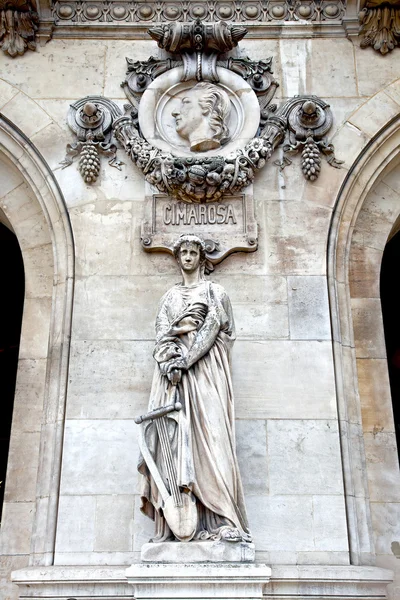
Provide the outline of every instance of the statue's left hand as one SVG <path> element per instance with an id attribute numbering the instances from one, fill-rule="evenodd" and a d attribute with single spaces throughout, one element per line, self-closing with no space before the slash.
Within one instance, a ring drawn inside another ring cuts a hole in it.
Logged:
<path id="1" fill-rule="evenodd" d="M 178 369 L 173 369 L 172 371 L 167 374 L 167 376 L 172 385 L 176 385 L 180 382 L 182 373 L 182 371 Z"/>
<path id="2" fill-rule="evenodd" d="M 168 377 L 169 375 L 174 369 L 179 370 L 186 370 L 190 367 L 188 367 L 187 358 L 183 357 L 176 360 L 170 362 L 168 366 L 167 373 Z"/>

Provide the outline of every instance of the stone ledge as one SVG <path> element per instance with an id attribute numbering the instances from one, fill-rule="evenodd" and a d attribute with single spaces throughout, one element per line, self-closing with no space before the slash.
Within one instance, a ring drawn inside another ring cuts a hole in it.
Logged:
<path id="1" fill-rule="evenodd" d="M 382 568 L 326 565 L 275 565 L 271 568 L 262 564 L 225 564 L 221 563 L 197 564 L 160 564 L 138 563 L 128 568 L 124 566 L 112 567 L 30 567 L 13 572 L 12 581 L 19 586 L 21 598 L 36 600 L 67 600 L 71 598 L 78 600 L 92 600 L 94 596 L 100 600 L 132 600 L 134 590 L 136 600 L 156 598 L 164 600 L 200 598 L 224 598 L 253 598 L 297 600 L 306 598 L 320 600 L 384 600 L 386 587 L 393 579 L 393 572 Z"/>
<path id="2" fill-rule="evenodd" d="M 188 544 L 174 542 L 152 543 L 144 544 L 141 551 L 141 561 L 148 563 L 253 563 L 255 559 L 255 548 L 254 543 L 234 543 L 221 540 L 212 542 L 206 541 L 193 541 Z"/>
<path id="3" fill-rule="evenodd" d="M 133 586 L 135 600 L 168 600 L 177 599 L 188 600 L 193 598 L 207 600 L 211 598 L 215 600 L 230 599 L 262 599 L 264 585 L 269 582 L 271 574 L 271 568 L 263 564 L 220 563 L 195 564 L 191 563 L 159 564 L 141 563 L 132 565 L 126 572 L 127 579 Z"/>

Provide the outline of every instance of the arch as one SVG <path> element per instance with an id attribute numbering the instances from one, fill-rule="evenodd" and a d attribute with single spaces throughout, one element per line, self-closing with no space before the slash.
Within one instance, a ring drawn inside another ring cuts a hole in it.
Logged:
<path id="1" fill-rule="evenodd" d="M 58 502 L 58 492 L 60 475 L 71 327 L 74 278 L 74 248 L 72 231 L 63 195 L 46 161 L 28 138 L 6 117 L 0 114 L 0 158 L 4 168 L 14 180 L 10 190 L 0 199 L 2 219 L 17 235 L 25 266 L 26 286 L 17 385 L 22 394 L 17 410 L 24 412 L 32 409 L 35 415 L 24 415 L 34 426 L 38 448 L 36 459 L 30 455 L 25 436 L 23 449 L 33 475 L 34 498 L 26 502 L 33 517 L 30 521 L 31 540 L 25 554 L 30 554 L 30 564 L 50 565 L 53 561 Z M 11 468 L 6 487 L 6 498 L 2 531 L 2 541 L 7 540 L 2 554 L 19 554 L 15 549 L 7 545 L 14 537 L 11 532 L 13 517 L 19 519 L 18 510 L 26 501 L 16 501 L 13 495 L 20 472 Z M 34 369 L 40 363 L 40 384 L 35 391 L 38 402 L 36 410 L 24 404 L 24 391 L 32 387 L 32 373 L 35 381 L 39 371 Z M 11 442 L 16 450 L 16 455 L 21 454 L 18 422 L 13 423 Z M 38 413 L 41 422 L 38 428 Z"/>
<path id="2" fill-rule="evenodd" d="M 381 341 L 383 335 L 379 291 L 379 274 L 382 251 L 400 210 L 400 202 L 395 210 L 389 210 L 385 216 L 376 214 L 374 218 L 371 214 L 372 193 L 375 185 L 400 164 L 400 107 L 384 124 L 366 122 L 373 112 L 377 97 L 373 97 L 353 115 L 348 121 L 359 123 L 361 131 L 366 131 L 373 126 L 378 130 L 369 140 L 354 161 L 345 178 L 340 189 L 332 218 L 328 242 L 327 268 L 332 327 L 334 360 L 338 405 L 351 560 L 352 564 L 372 564 L 375 559 L 374 530 L 371 515 L 362 416 L 362 401 L 357 361 L 362 344 L 362 330 L 365 311 L 357 300 L 357 290 L 373 285 L 376 293 L 376 300 L 373 304 L 374 323 L 370 322 L 363 328 Z M 373 230 L 374 240 L 367 239 L 367 227 Z M 389 386 L 387 377 L 383 384 Z"/>

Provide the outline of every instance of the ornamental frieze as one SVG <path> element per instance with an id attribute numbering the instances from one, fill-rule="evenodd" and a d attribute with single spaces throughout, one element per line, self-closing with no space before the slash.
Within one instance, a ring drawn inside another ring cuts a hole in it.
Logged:
<path id="1" fill-rule="evenodd" d="M 326 0 L 321 2 L 317 0 L 286 2 L 282 0 L 258 0 L 239 2 L 222 2 L 215 0 L 191 2 L 187 1 L 161 1 L 137 2 L 133 1 L 109 2 L 78 0 L 74 1 L 66 0 L 60 0 L 54 3 L 52 10 L 56 25 L 61 26 L 70 23 L 84 23 L 89 25 L 93 23 L 124 23 L 143 24 L 179 22 L 189 23 L 199 19 L 208 22 L 214 22 L 220 20 L 226 20 L 251 26 L 256 24 L 287 22 L 297 23 L 302 22 L 329 24 L 339 21 L 345 16 L 346 4 L 343 0 Z"/>

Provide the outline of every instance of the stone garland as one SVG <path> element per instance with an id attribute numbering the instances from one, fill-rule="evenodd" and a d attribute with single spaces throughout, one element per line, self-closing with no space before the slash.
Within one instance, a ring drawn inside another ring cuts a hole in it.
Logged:
<path id="1" fill-rule="evenodd" d="M 287 155 L 302 151 L 302 170 L 306 179 L 313 181 L 318 178 L 321 167 L 321 152 L 327 156 L 327 161 L 332 167 L 341 168 L 342 161 L 335 159 L 333 144 L 328 144 L 325 135 L 332 125 L 332 116 L 328 105 L 313 95 L 312 97 L 297 97 L 287 102 L 275 113 L 270 115 L 260 136 L 247 143 L 243 150 L 238 150 L 225 156 L 205 157 L 178 157 L 155 148 L 140 136 L 133 119 L 126 115 L 115 120 L 113 126 L 114 134 L 132 160 L 142 171 L 147 181 L 153 185 L 161 192 L 169 194 L 183 202 L 203 202 L 219 200 L 224 194 L 237 194 L 252 182 L 257 171 L 265 166 L 275 148 L 288 136 L 288 142 L 284 147 L 284 160 L 274 162 L 282 169 L 291 162 Z"/>
<path id="2" fill-rule="evenodd" d="M 123 146 L 132 160 L 143 172 L 147 181 L 154 186 L 161 192 L 167 193 L 184 202 L 197 202 L 218 201 L 225 193 L 234 194 L 239 192 L 253 181 L 256 171 L 262 168 L 270 158 L 275 145 L 282 139 L 283 133 L 282 127 L 277 126 L 269 138 L 255 138 L 248 143 L 243 150 L 239 150 L 224 157 L 220 156 L 199 158 L 191 157 L 186 158 L 178 157 L 155 148 L 137 134 L 129 117 L 122 117 L 115 122 L 113 128 L 116 137 Z"/>

